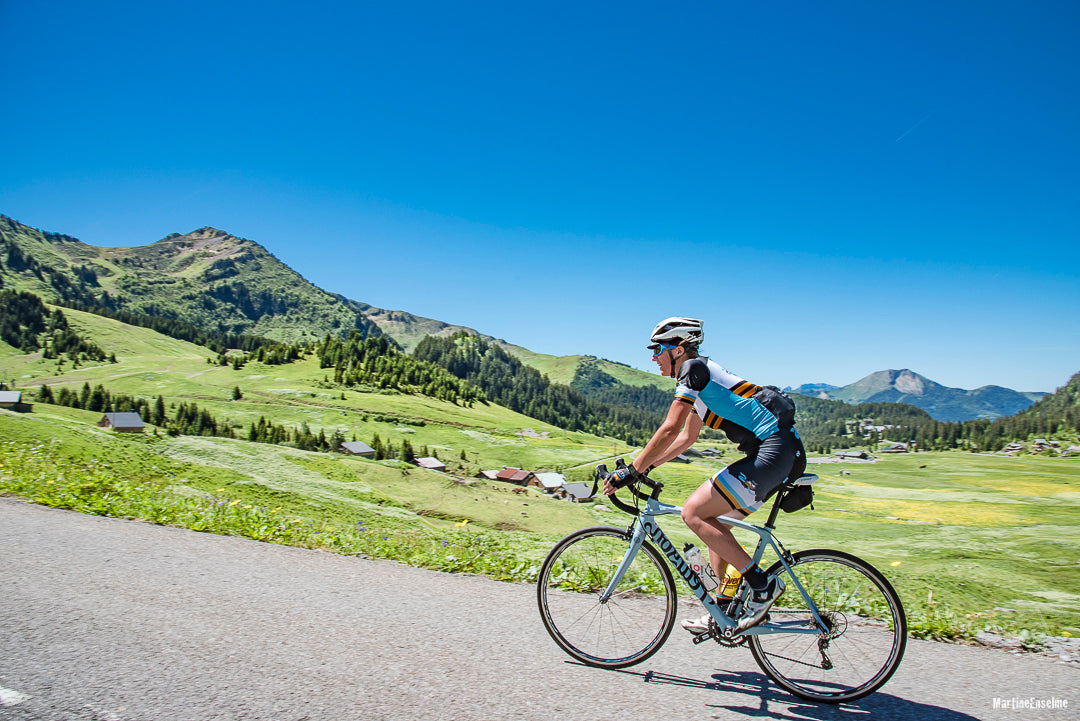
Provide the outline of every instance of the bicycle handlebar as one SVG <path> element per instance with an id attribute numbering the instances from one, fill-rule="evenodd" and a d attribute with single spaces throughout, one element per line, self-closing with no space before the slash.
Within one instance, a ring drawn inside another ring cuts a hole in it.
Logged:
<path id="1" fill-rule="evenodd" d="M 663 483 L 650 479 L 647 475 L 637 472 L 622 483 L 613 483 L 616 489 L 626 486 L 634 496 L 642 501 L 646 501 L 650 498 L 657 498 L 663 487 Z M 622 501 L 613 494 L 607 497 L 615 507 L 622 511 L 635 516 L 639 514 L 638 508 Z M 596 468 L 595 481 L 605 480 L 609 474 L 606 464 L 599 464 Z M 642 494 L 638 488 L 639 483 L 652 489 L 652 494 Z M 625 467 L 625 463 L 621 457 L 616 462 L 617 468 Z"/>

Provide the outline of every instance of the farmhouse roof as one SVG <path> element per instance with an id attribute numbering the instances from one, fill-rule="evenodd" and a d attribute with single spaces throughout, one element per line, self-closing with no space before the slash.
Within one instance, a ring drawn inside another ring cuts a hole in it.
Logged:
<path id="1" fill-rule="evenodd" d="M 114 428 L 144 428 L 145 425 L 138 412 L 109 412 L 104 414 L 102 421 L 107 421 L 108 425 Z"/>
<path id="2" fill-rule="evenodd" d="M 0 391 L 0 403 L 6 404 L 21 403 L 21 391 Z"/>
<path id="3" fill-rule="evenodd" d="M 846 458 L 864 459 L 869 457 L 869 454 L 865 451 L 840 451 L 833 454 L 837 457 Z"/>
<path id="4" fill-rule="evenodd" d="M 532 472 L 517 468 L 509 467 L 504 467 L 504 469 L 498 472 L 497 476 L 498 480 L 522 483 L 526 481 L 533 476 Z"/>
<path id="5" fill-rule="evenodd" d="M 549 472 L 535 473 L 536 478 L 543 487 L 548 490 L 553 490 L 562 487 L 565 482 L 565 477 L 559 473 Z"/>
<path id="6" fill-rule="evenodd" d="M 564 486 L 565 491 L 576 500 L 584 500 L 590 498 L 592 494 L 592 488 L 589 484 L 583 483 L 571 483 Z"/>
<path id="7" fill-rule="evenodd" d="M 417 457 L 414 462 L 421 467 L 432 470 L 445 470 L 446 468 L 445 464 L 437 458 L 431 457 Z"/>
<path id="8" fill-rule="evenodd" d="M 355 455 L 361 455 L 374 454 L 375 450 L 363 442 L 357 441 L 341 442 L 341 448 Z"/>

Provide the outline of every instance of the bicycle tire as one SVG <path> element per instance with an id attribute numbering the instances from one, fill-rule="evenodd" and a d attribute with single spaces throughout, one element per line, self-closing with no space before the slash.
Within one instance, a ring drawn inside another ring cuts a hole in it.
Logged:
<path id="1" fill-rule="evenodd" d="M 662 555 L 650 543 L 645 542 L 612 596 L 603 604 L 598 600 L 629 548 L 630 535 L 627 530 L 613 527 L 589 527 L 570 534 L 557 543 L 549 553 L 541 568 L 537 585 L 537 600 L 543 624 L 555 642 L 570 656 L 587 665 L 612 669 L 627 667 L 641 662 L 653 655 L 665 642 L 676 622 L 677 600 L 674 579 Z"/>
<path id="2" fill-rule="evenodd" d="M 830 627 L 825 634 L 774 634 L 749 636 L 750 648 L 755 660 L 770 679 L 794 695 L 806 700 L 831 703 L 850 702 L 874 692 L 889 680 L 902 661 L 907 635 L 906 617 L 900 599 L 887 579 L 870 564 L 850 554 L 825 548 L 796 552 L 792 568 Z M 807 627 L 817 626 L 802 597 L 789 579 L 786 592 L 770 612 L 772 621 L 796 621 L 803 618 Z M 783 568 L 778 560 L 767 572 L 780 573 Z"/>

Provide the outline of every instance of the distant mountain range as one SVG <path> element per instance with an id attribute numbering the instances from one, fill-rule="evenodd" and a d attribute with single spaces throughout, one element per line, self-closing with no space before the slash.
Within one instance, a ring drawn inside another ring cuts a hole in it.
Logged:
<path id="1" fill-rule="evenodd" d="M 670 390 L 670 379 L 590 356 L 548 357 L 482 334 L 473 329 L 396 310 L 385 310 L 317 288 L 259 244 L 207 226 L 183 235 L 175 233 L 146 246 L 113 248 L 93 247 L 67 235 L 39 231 L 0 214 L 0 287 L 33 292 L 50 301 L 135 313 L 185 322 L 212 332 L 256 335 L 293 344 L 357 329 L 366 334 L 387 335 L 409 352 L 427 335 L 448 336 L 462 329 L 496 344 L 561 384 L 577 384 L 586 392 L 601 392 L 595 381 L 598 370 L 625 385 L 638 388 L 648 386 Z M 1026 393 L 991 385 L 969 391 L 945 387 L 907 369 L 880 371 L 845 387 L 811 383 L 790 390 L 805 395 L 850 403 L 882 402 L 906 403 L 925 410 L 936 420 L 953 421 L 1008 416 L 1028 407 L 1045 393 Z"/>
<path id="2" fill-rule="evenodd" d="M 805 384 L 787 391 L 817 398 L 842 401 L 853 404 L 866 403 L 905 403 L 925 410 L 937 421 L 960 421 L 978 419 L 992 419 L 1013 415 L 1027 408 L 1048 393 L 1040 392 L 1022 392 L 994 385 L 968 390 L 944 386 L 908 369 L 877 371 L 849 385 L 839 387 L 821 383 Z"/>

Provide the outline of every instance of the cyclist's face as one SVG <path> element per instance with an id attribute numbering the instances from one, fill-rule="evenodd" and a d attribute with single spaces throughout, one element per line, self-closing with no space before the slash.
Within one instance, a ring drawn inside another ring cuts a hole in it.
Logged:
<path id="1" fill-rule="evenodd" d="M 677 346 L 672 345 L 660 344 L 653 352 L 653 361 L 657 363 L 662 374 L 666 375 L 670 375 L 675 361 L 674 356 L 677 352 Z"/>

